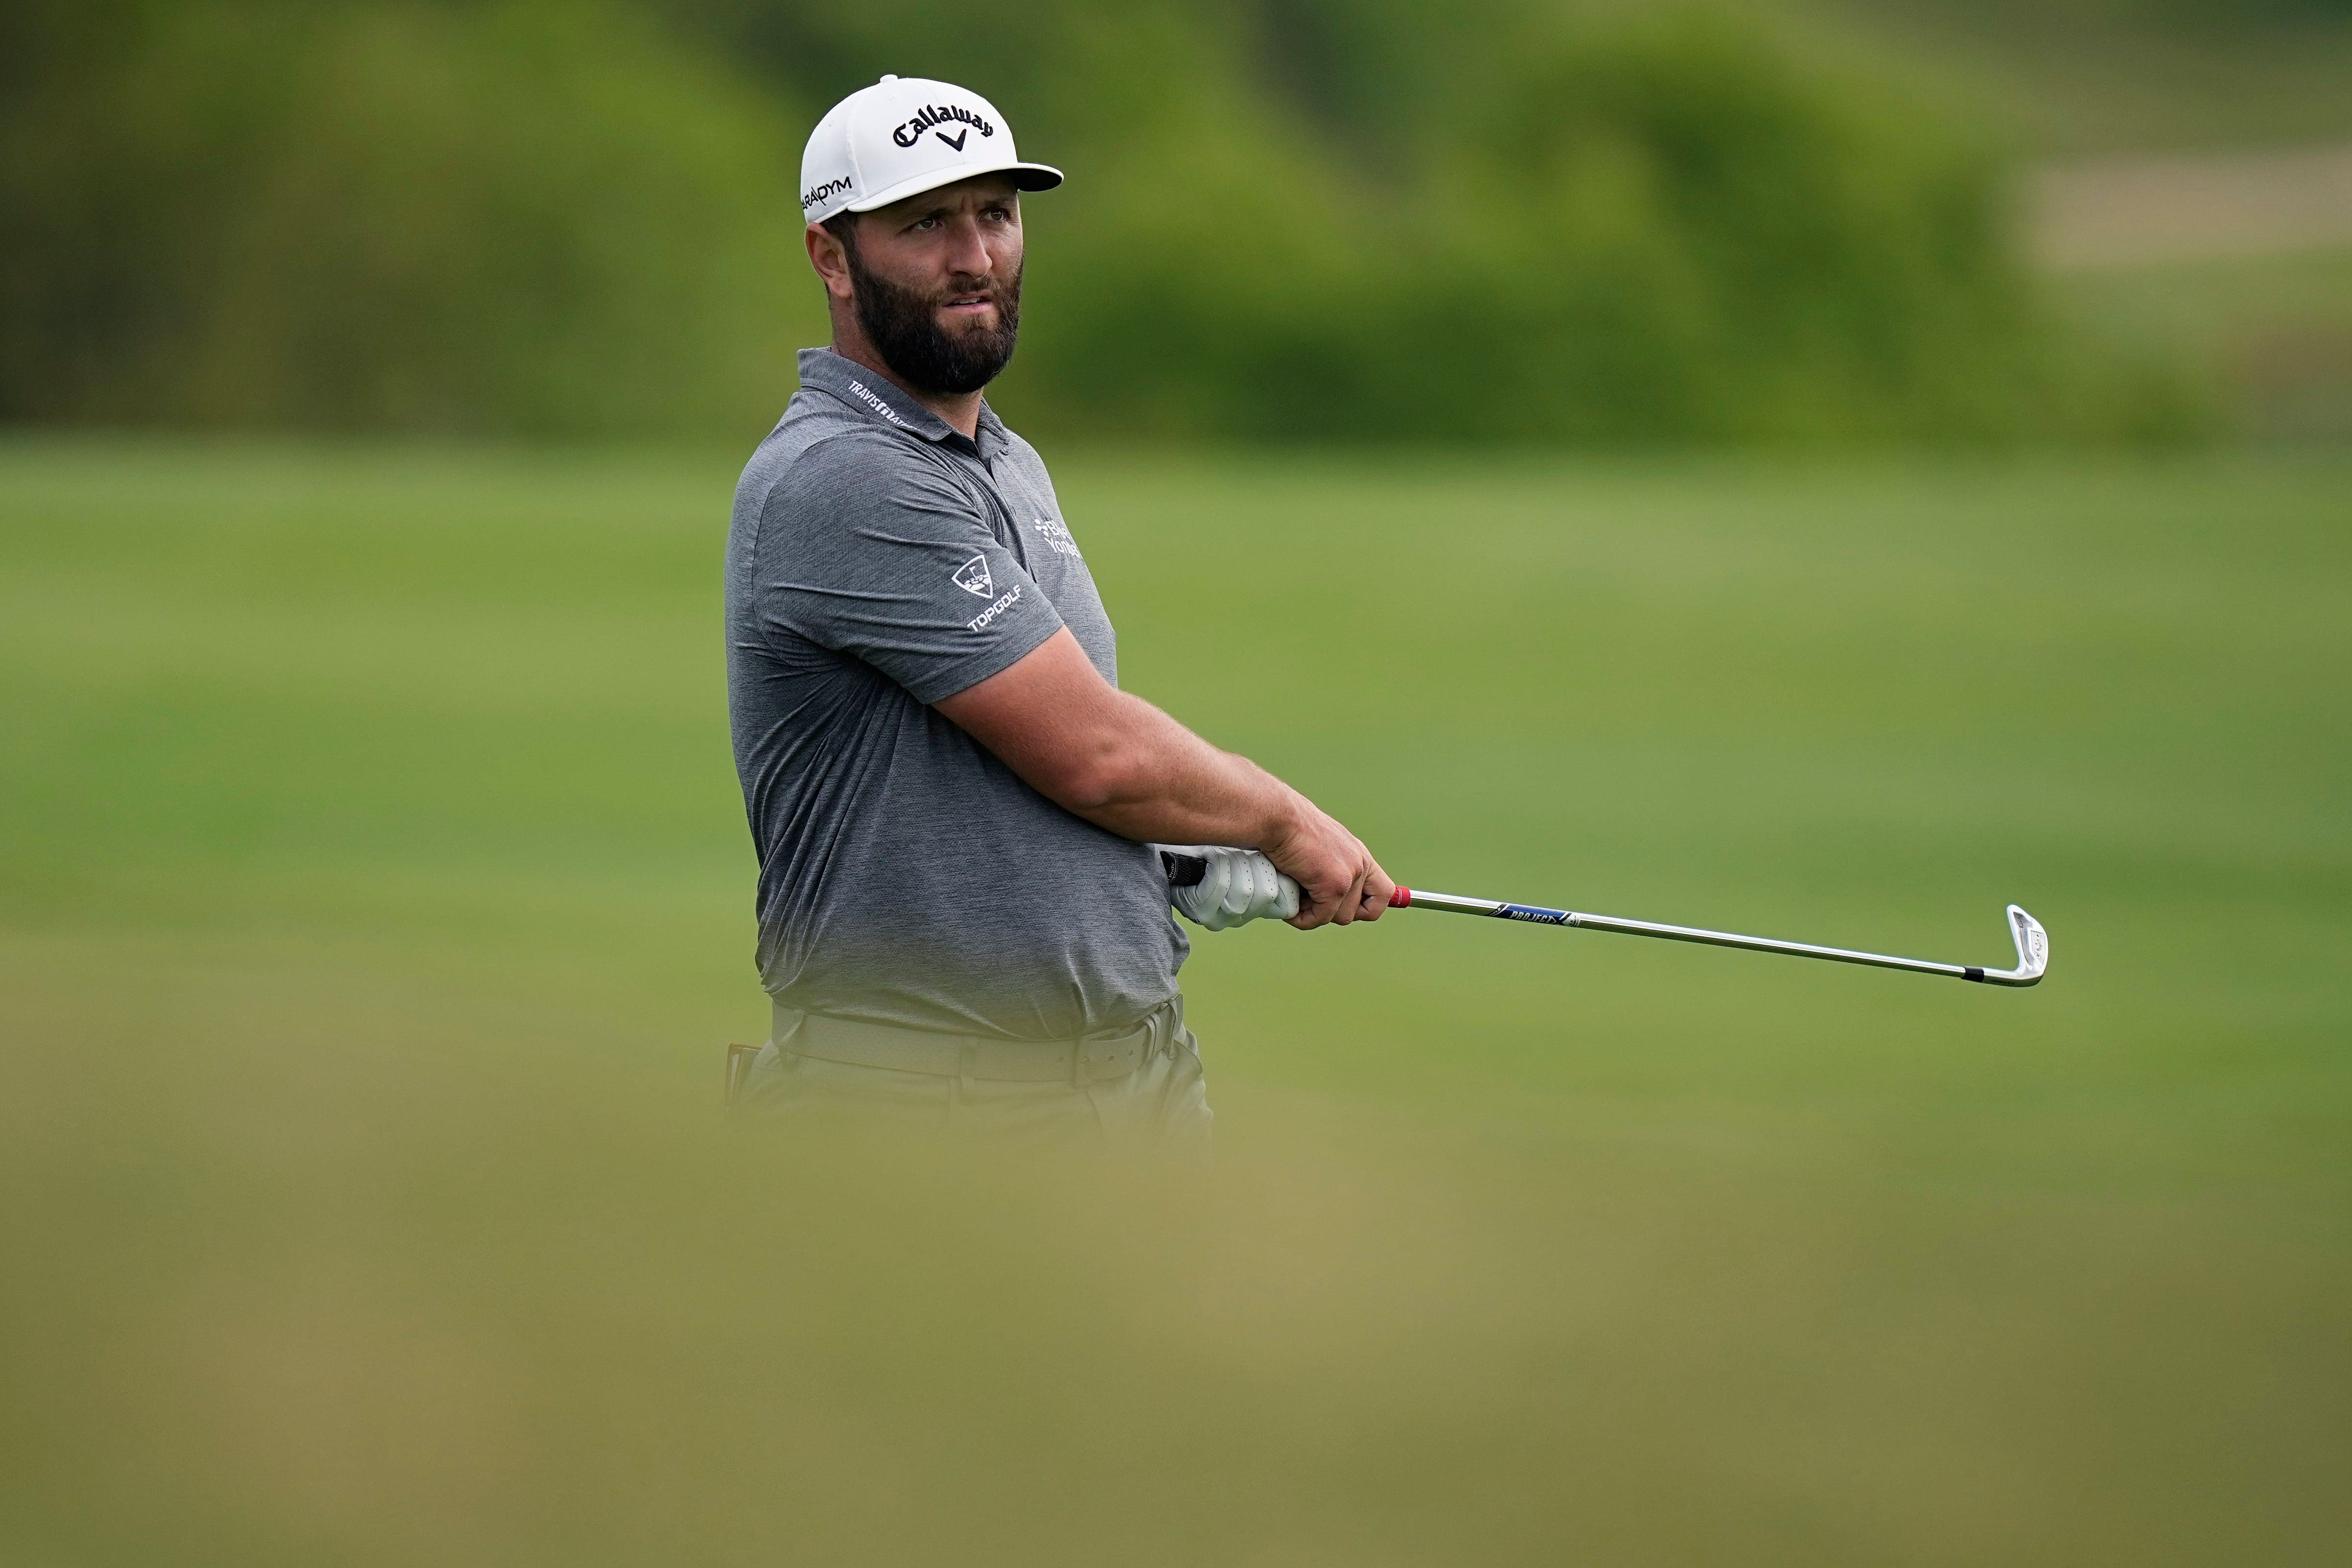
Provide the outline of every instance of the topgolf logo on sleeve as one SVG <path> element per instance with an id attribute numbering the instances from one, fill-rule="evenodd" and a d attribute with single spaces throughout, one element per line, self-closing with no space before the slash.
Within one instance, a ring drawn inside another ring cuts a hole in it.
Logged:
<path id="1" fill-rule="evenodd" d="M 968 629 L 976 632 L 984 631 L 1023 597 L 1023 586 L 1017 583 L 1009 592 L 991 604 L 987 608 L 967 624 Z"/>
<path id="2" fill-rule="evenodd" d="M 975 555 L 954 571 L 950 577 L 956 585 L 973 595 L 983 598 L 992 597 L 994 592 L 992 575 L 984 555 Z"/>

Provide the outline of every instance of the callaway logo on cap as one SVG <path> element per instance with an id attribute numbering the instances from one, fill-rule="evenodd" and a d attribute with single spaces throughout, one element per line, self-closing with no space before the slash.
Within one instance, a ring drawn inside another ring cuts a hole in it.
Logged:
<path id="1" fill-rule="evenodd" d="M 865 212 L 975 174 L 1005 172 L 1021 190 L 1048 190 L 1063 182 L 1060 170 L 1018 160 L 1010 130 L 990 102 L 965 89 L 940 81 L 887 76 L 837 103 L 815 127 L 804 150 L 801 203 L 805 222 L 819 223 L 843 211 Z"/>

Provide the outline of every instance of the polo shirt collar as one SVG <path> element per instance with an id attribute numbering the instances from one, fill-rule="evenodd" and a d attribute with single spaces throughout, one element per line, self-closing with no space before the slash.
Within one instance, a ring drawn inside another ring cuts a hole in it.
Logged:
<path id="1" fill-rule="evenodd" d="M 983 398 L 977 424 L 977 444 L 983 458 L 992 461 L 1010 446 L 1007 429 Z"/>
<path id="2" fill-rule="evenodd" d="M 961 434 L 885 378 L 827 348 L 809 348 L 798 352 L 798 368 L 802 384 L 824 390 L 875 421 L 908 431 L 929 441 L 971 446 Z M 983 402 L 979 425 L 982 440 L 976 444 L 984 455 L 1005 445 L 1003 426 Z"/>

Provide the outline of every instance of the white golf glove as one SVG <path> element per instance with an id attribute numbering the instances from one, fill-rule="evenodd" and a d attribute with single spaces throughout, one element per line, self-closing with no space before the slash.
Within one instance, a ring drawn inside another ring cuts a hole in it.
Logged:
<path id="1" fill-rule="evenodd" d="M 1190 887 L 1170 887 L 1171 904 L 1189 920 L 1213 931 L 1268 916 L 1286 920 L 1297 914 L 1302 900 L 1298 882 L 1281 873 L 1261 851 L 1212 846 L 1153 846 L 1164 853 L 1204 859 L 1208 868 L 1201 881 Z"/>

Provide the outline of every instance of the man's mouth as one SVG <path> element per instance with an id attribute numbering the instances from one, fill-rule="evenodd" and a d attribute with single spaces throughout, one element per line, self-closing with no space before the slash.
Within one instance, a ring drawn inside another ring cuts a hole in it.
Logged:
<path id="1" fill-rule="evenodd" d="M 951 318 L 972 316 L 993 309 L 994 303 L 992 290 L 950 295 L 940 309 Z"/>

